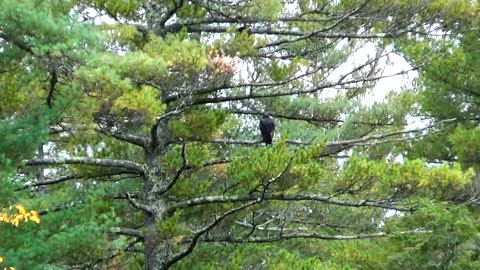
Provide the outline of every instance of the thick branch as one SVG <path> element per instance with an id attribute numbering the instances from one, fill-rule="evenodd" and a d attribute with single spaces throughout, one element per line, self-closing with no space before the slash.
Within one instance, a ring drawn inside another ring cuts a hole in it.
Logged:
<path id="1" fill-rule="evenodd" d="M 133 199 L 129 193 L 126 193 L 125 196 L 128 201 L 132 206 L 133 207 L 142 211 L 150 215 L 155 215 L 155 211 L 150 207 L 147 205 L 142 204 Z"/>
<path id="2" fill-rule="evenodd" d="M 160 139 L 157 133 L 159 128 L 162 123 L 164 126 L 170 117 L 181 114 L 182 112 L 186 110 L 186 108 L 181 108 L 176 110 L 175 110 L 164 114 L 156 118 L 156 123 L 151 126 L 150 131 L 150 148 L 153 150 L 157 148 L 161 144 Z"/>
<path id="3" fill-rule="evenodd" d="M 11 37 L 5 33 L 1 32 L 0 33 L 0 38 L 12 43 L 21 49 L 33 55 L 34 54 L 32 48 L 26 43 L 21 40 Z"/>
<path id="4" fill-rule="evenodd" d="M 112 132 L 106 131 L 106 130 L 99 127 L 96 127 L 96 131 L 107 136 L 126 142 L 142 147 L 142 148 L 146 146 L 146 139 L 142 137 L 129 134 L 122 133 L 116 132 Z"/>
<path id="5" fill-rule="evenodd" d="M 184 5 L 184 0 L 177 0 L 173 1 L 173 8 L 170 9 L 165 12 L 160 19 L 160 21 L 159 23 L 161 28 L 164 28 L 165 25 L 168 20 L 173 17 L 178 10 Z"/>

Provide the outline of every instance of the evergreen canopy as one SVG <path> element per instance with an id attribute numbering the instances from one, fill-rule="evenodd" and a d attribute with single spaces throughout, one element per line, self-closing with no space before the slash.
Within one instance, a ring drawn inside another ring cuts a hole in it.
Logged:
<path id="1" fill-rule="evenodd" d="M 0 216 L 8 216 L 9 206 L 24 205 L 40 223 L 0 224 L 0 266 L 21 269 L 466 269 L 479 269 L 478 160 L 480 146 L 478 124 L 479 70 L 479 2 L 467 0 L 297 0 L 293 1 L 271 0 L 165 0 L 1 0 L 0 15 L 0 187 Z M 263 146 L 257 123 L 265 111 L 276 119 L 275 139 L 271 147 Z M 378 88 L 379 80 L 417 73 L 419 78 L 403 87 Z M 390 60 L 401 55 L 409 64 L 409 69 L 389 73 Z M 368 103 L 372 96 L 385 95 L 383 100 Z M 406 124 L 412 119 L 423 124 L 413 128 Z"/>

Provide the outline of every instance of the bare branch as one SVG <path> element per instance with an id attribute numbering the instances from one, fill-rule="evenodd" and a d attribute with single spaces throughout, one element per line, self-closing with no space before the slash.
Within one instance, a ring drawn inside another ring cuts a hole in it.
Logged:
<path id="1" fill-rule="evenodd" d="M 376 140 L 382 139 L 388 137 L 410 133 L 420 132 L 446 123 L 451 123 L 457 121 L 457 118 L 453 118 L 449 119 L 446 119 L 438 122 L 431 125 L 426 126 L 422 128 L 418 128 L 406 130 L 401 130 L 372 135 L 366 136 L 358 139 L 354 139 L 341 141 L 332 142 L 328 144 L 328 146 L 347 145 L 356 145 L 367 142 L 367 141 Z"/>
<path id="2" fill-rule="evenodd" d="M 146 143 L 146 139 L 143 137 L 130 134 L 123 133 L 116 131 L 107 130 L 103 128 L 98 124 L 94 127 L 96 132 L 116 139 L 122 141 L 130 143 L 141 147 L 145 147 Z M 84 125 L 80 125 L 76 126 L 69 123 L 62 123 L 49 127 L 50 131 L 50 134 L 56 134 L 64 132 L 73 132 L 77 130 L 88 130 L 89 126 Z"/>
<path id="3" fill-rule="evenodd" d="M 24 190 L 31 187 L 37 187 L 47 185 L 51 185 L 67 181 L 69 180 L 78 179 L 82 178 L 84 176 L 80 176 L 72 174 L 73 175 L 69 175 L 61 176 L 56 178 L 43 181 L 28 183 L 26 184 L 22 187 L 17 189 L 16 191 Z"/>
<path id="4" fill-rule="evenodd" d="M 188 166 L 188 162 L 186 156 L 186 145 L 185 141 L 182 145 L 181 153 L 182 161 L 182 165 L 176 173 L 174 177 L 170 182 L 164 189 L 160 191 L 160 195 L 165 193 L 171 189 L 173 187 L 180 177 L 182 173 Z"/>
<path id="5" fill-rule="evenodd" d="M 310 122 L 316 122 L 337 123 L 344 123 L 344 120 L 336 119 L 332 118 L 320 117 L 313 115 L 303 116 L 305 115 L 288 115 L 269 111 L 269 114 L 273 117 L 277 118 L 281 118 L 291 120 L 300 120 Z M 258 115 L 260 116 L 264 114 L 264 112 L 256 110 L 242 110 L 238 109 L 232 112 L 236 114 L 254 115 Z M 393 124 L 366 122 L 358 121 L 354 121 L 351 123 L 358 124 L 377 126 L 388 126 Z"/>
<path id="6" fill-rule="evenodd" d="M 363 146 L 366 142 L 378 140 L 394 136 L 411 133 L 421 132 L 425 130 L 429 129 L 448 123 L 452 123 L 458 120 L 457 118 L 452 118 L 450 119 L 446 119 L 425 127 L 405 130 L 400 130 L 370 135 L 355 139 L 334 141 L 327 143 L 326 147 L 353 146 Z M 262 144 L 262 140 L 246 140 L 224 139 L 214 139 L 206 142 L 211 143 L 218 144 L 235 145 L 253 145 Z M 298 145 L 310 145 L 313 143 L 311 142 L 296 140 L 287 140 L 285 141 L 287 144 Z M 411 138 L 402 138 L 402 140 L 414 139 L 418 137 L 413 137 Z M 398 140 L 393 141 L 384 141 L 385 143 L 390 142 L 394 142 Z M 199 141 L 194 139 L 189 139 L 192 141 Z"/>
<path id="7" fill-rule="evenodd" d="M 184 250 L 176 254 L 170 259 L 162 265 L 161 269 L 167 269 L 174 264 L 190 254 L 194 249 L 197 243 L 201 236 L 202 236 L 211 230 L 217 225 L 224 219 L 229 216 L 237 212 L 246 208 L 254 205 L 260 202 L 262 198 L 256 198 L 256 199 L 247 203 L 234 208 L 229 210 L 221 215 L 217 217 L 209 224 L 200 230 L 195 233 L 190 242 L 189 246 Z"/>
<path id="8" fill-rule="evenodd" d="M 328 235 L 316 233 L 304 233 L 300 232 L 294 233 L 283 233 L 275 236 L 269 237 L 258 237 L 240 238 L 231 236 L 223 237 L 210 237 L 200 240 L 202 242 L 214 242 L 237 243 L 263 243 L 276 242 L 284 240 L 295 239 L 301 238 L 302 239 L 334 240 L 355 240 L 375 238 L 394 237 L 400 235 L 404 235 L 427 234 L 432 233 L 432 231 L 417 229 L 416 230 L 404 231 L 389 233 L 382 232 L 367 234 L 345 235 Z M 185 242 L 189 242 L 193 240 L 185 240 Z"/>
<path id="9" fill-rule="evenodd" d="M 355 33 L 347 34 L 349 33 L 328 33 L 328 31 L 332 30 L 350 17 L 354 15 L 364 8 L 370 0 L 367 0 L 357 8 L 350 12 L 340 17 L 336 22 L 331 25 L 321 28 L 310 33 L 303 33 L 300 35 L 297 34 L 301 32 L 296 33 L 296 36 L 300 36 L 297 38 L 292 40 L 290 39 L 286 39 L 275 41 L 265 45 L 258 48 L 263 48 L 268 47 L 277 46 L 282 44 L 296 42 L 314 37 L 319 38 L 356 38 L 361 39 L 365 38 L 368 34 L 359 35 Z M 379 36 L 375 36 L 384 38 L 387 37 L 394 37 L 398 36 L 403 33 L 400 32 L 396 33 L 384 33 Z M 286 33 L 280 35 L 291 35 Z M 348 36 L 342 36 L 346 34 Z"/>
<path id="10" fill-rule="evenodd" d="M 330 196 L 325 196 L 318 194 L 269 194 L 267 193 L 262 195 L 255 194 L 239 195 L 225 196 L 227 195 L 201 197 L 183 201 L 174 204 L 167 208 L 165 212 L 172 212 L 177 209 L 197 206 L 218 203 L 229 203 L 249 201 L 261 198 L 266 201 L 313 201 L 322 202 L 328 204 L 350 207 L 370 207 L 409 212 L 417 210 L 415 206 L 409 207 L 399 207 L 392 203 L 380 202 L 371 200 L 353 201 L 335 199 Z"/>
<path id="11" fill-rule="evenodd" d="M 137 163 L 131 161 L 123 160 L 101 159 L 88 158 L 76 157 L 71 158 L 57 158 L 35 159 L 27 160 L 23 162 L 24 165 L 29 166 L 54 165 L 64 165 L 68 164 L 85 165 L 104 167 L 123 168 L 128 170 L 132 170 L 139 173 L 144 174 L 143 166 Z"/>
<path id="12" fill-rule="evenodd" d="M 56 184 L 70 180 L 79 179 L 92 178 L 96 178 L 112 176 L 127 174 L 127 175 L 131 175 L 131 177 L 137 177 L 140 175 L 131 172 L 125 171 L 123 172 L 114 172 L 102 174 L 82 175 L 70 174 L 72 175 L 66 175 L 51 179 L 42 181 L 34 182 L 26 184 L 22 187 L 16 190 L 17 191 L 23 190 L 32 187 L 36 187 Z"/>
<path id="13" fill-rule="evenodd" d="M 257 18 L 245 16 L 233 18 L 224 16 L 223 17 L 217 16 L 212 16 L 212 17 L 197 19 L 192 19 L 180 22 L 176 22 L 169 25 L 165 27 L 165 31 L 169 32 L 173 32 L 178 31 L 183 27 L 188 25 L 189 26 L 208 24 L 224 24 L 228 23 L 235 24 L 243 24 L 266 23 L 271 23 L 271 20 L 266 18 Z M 349 20 L 372 21 L 377 19 L 373 17 L 369 17 L 351 16 L 354 14 L 347 14 L 347 16 L 343 16 L 335 14 L 327 17 L 302 17 L 302 14 L 295 15 L 286 17 L 279 17 L 274 20 L 280 22 L 329 22 L 342 20 L 344 18 Z"/>

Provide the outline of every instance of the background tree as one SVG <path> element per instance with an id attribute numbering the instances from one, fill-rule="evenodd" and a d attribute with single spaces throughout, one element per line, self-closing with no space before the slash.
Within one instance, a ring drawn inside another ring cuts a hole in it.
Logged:
<path id="1" fill-rule="evenodd" d="M 477 232 L 465 215 L 464 192 L 474 175 L 473 170 L 453 164 L 429 167 L 422 159 L 398 160 L 416 139 L 458 121 L 458 117 L 446 118 L 421 128 L 405 129 L 406 119 L 417 100 L 412 91 L 390 92 L 382 102 L 366 105 L 365 96 L 379 90 L 375 86 L 380 79 L 409 72 L 387 73 L 381 69 L 400 50 L 410 57 L 409 44 L 434 39 L 446 22 L 468 26 L 478 9 L 472 1 L 277 1 L 87 1 L 3 1 L 0 13 L 2 124 L 9 141 L 1 145 L 3 168 L 18 168 L 15 174 L 2 174 L 2 184 L 6 185 L 5 198 L 13 198 L 39 211 L 43 223 L 20 234 L 1 235 L 0 253 L 13 259 L 19 269 L 96 268 L 166 269 L 174 265 L 180 268 L 238 267 L 335 268 L 361 265 L 366 268 L 415 267 L 429 258 L 415 255 L 418 248 L 437 250 L 432 235 L 446 238 L 453 246 Z M 279 137 L 272 147 L 262 147 L 258 132 L 258 119 L 267 110 L 276 120 Z M 463 256 L 459 262 L 456 252 L 435 256 L 431 267 L 456 263 L 473 266 L 477 258 Z M 438 58 L 437 51 L 418 51 L 411 60 L 411 70 L 419 69 Z M 305 239 L 354 241 L 321 245 Z M 199 255 L 217 253 L 217 260 L 199 261 Z M 372 251 L 377 256 L 369 258 L 364 251 Z"/>
<path id="2" fill-rule="evenodd" d="M 441 131 L 424 138 L 414 143 L 408 154 L 410 158 L 423 158 L 431 164 L 460 164 L 464 168 L 474 168 L 476 175 L 471 183 L 465 187 L 455 199 L 457 209 L 462 209 L 455 218 L 450 217 L 442 222 L 444 227 L 441 233 L 432 234 L 428 241 L 422 243 L 420 251 L 415 257 L 422 263 L 426 263 L 440 267 L 459 267 L 465 269 L 474 269 L 478 264 L 478 249 L 477 245 L 478 219 L 477 209 L 478 199 L 478 171 L 479 167 L 476 151 L 478 147 L 478 98 L 477 94 L 479 87 L 477 78 L 473 75 L 479 68 L 478 49 L 478 33 L 479 20 L 475 17 L 468 17 L 456 18 L 444 18 L 441 34 L 414 44 L 403 44 L 399 47 L 412 62 L 426 54 L 440 55 L 423 68 L 419 74 L 419 105 L 413 113 L 417 117 L 433 123 L 453 118 L 457 120 L 444 126 Z M 432 210 L 438 213 L 446 213 L 444 207 L 432 206 Z M 432 259 L 431 253 L 437 254 L 437 259 Z"/>

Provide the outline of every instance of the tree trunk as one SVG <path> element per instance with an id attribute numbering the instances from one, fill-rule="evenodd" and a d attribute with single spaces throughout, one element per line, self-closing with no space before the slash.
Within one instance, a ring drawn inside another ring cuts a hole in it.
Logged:
<path id="1" fill-rule="evenodd" d="M 151 209 L 153 213 L 145 213 L 144 249 L 145 255 L 145 269 L 150 270 L 154 270 L 161 269 L 163 264 L 171 255 L 168 244 L 165 240 L 159 239 L 156 227 L 157 222 L 163 218 L 163 212 L 165 208 L 165 203 L 159 191 L 166 185 L 166 177 L 162 172 L 158 151 L 146 151 L 145 155 L 146 165 L 146 172 L 144 179 L 144 200 L 146 205 Z"/>
<path id="2" fill-rule="evenodd" d="M 145 168 L 143 198 L 146 205 L 152 213 L 145 212 L 144 252 L 145 258 L 145 269 L 152 270 L 165 269 L 164 265 L 172 255 L 172 251 L 170 246 L 168 240 L 159 237 L 157 229 L 157 223 L 165 218 L 164 212 L 166 207 L 166 202 L 162 194 L 168 184 L 169 178 L 162 167 L 161 158 L 166 152 L 169 144 L 171 135 L 168 126 L 168 119 L 164 119 L 159 122 L 154 131 L 149 145 L 145 149 Z"/>

